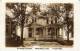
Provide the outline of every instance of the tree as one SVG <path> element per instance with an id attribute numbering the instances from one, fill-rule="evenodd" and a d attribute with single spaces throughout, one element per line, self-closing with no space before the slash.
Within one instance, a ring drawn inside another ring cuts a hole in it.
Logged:
<path id="1" fill-rule="evenodd" d="M 10 16 L 10 19 L 12 17 L 13 20 L 16 20 L 15 24 L 16 23 L 16 25 L 18 25 L 21 26 L 21 44 L 23 45 L 23 28 L 24 28 L 24 20 L 25 20 L 25 10 L 26 10 L 26 4 L 23 3 L 8 3 L 6 4 L 6 7 L 8 7 L 10 11 L 10 13 L 12 13 L 12 15 Z M 13 10 L 11 11 L 11 10 Z M 13 15 L 13 17 L 12 16 Z M 13 11 L 13 12 L 12 12 Z"/>
<path id="2" fill-rule="evenodd" d="M 65 4 L 66 14 L 66 18 L 65 19 L 67 26 L 67 31 L 68 29 L 67 34 L 67 41 L 69 41 L 69 32 L 70 20 L 71 20 L 69 16 L 70 15 L 69 12 L 73 9 L 73 5 L 71 4 Z M 73 18 L 72 17 L 72 19 L 73 19 Z M 72 20 L 72 22 L 73 22 L 73 21 Z M 73 25 L 73 24 L 72 23 L 72 25 Z"/>

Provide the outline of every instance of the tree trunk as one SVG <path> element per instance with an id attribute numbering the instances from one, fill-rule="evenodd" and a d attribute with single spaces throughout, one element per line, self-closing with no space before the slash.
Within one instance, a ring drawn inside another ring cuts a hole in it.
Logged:
<path id="1" fill-rule="evenodd" d="M 21 7 L 21 20 L 22 18 L 21 23 L 21 44 L 23 47 L 23 32 L 24 26 L 25 14 L 25 8 L 26 10 L 25 5 L 24 7 L 22 2 Z"/>
<path id="2" fill-rule="evenodd" d="M 23 24 L 21 27 L 21 45 L 23 45 Z"/>
<path id="3" fill-rule="evenodd" d="M 57 28 L 56 28 L 55 27 L 55 31 L 56 41 L 57 39 Z M 57 27 L 57 18 L 55 18 L 55 22 L 56 26 Z M 58 17 L 58 16 L 57 15 L 57 17 Z"/>
<path id="4" fill-rule="evenodd" d="M 67 41 L 69 41 L 69 16 L 68 18 L 69 14 L 68 13 L 70 12 L 66 12 L 66 18 L 67 30 Z"/>
<path id="5" fill-rule="evenodd" d="M 67 25 L 67 30 L 68 28 L 67 33 L 67 41 L 69 41 L 69 25 Z"/>

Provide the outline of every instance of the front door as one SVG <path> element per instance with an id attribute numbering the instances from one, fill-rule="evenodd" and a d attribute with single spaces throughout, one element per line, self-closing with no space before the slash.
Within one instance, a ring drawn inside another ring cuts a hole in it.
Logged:
<path id="1" fill-rule="evenodd" d="M 50 39 L 55 39 L 55 35 L 56 37 L 55 32 L 54 28 L 49 28 L 48 30 L 48 34 Z"/>

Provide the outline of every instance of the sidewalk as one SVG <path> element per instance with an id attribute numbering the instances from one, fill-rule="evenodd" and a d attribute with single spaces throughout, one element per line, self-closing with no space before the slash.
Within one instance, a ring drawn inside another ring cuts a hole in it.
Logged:
<path id="1" fill-rule="evenodd" d="M 50 42 L 38 41 L 24 41 L 24 45 L 25 47 L 30 46 L 36 46 L 34 45 L 38 46 L 51 47 L 62 47 L 64 45 L 62 45 L 57 42 Z"/>

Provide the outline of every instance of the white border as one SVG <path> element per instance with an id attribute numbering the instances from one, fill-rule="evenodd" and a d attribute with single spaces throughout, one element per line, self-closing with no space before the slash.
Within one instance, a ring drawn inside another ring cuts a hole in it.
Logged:
<path id="1" fill-rule="evenodd" d="M 64 51 L 69 51 L 70 50 L 70 51 L 79 51 L 80 50 L 80 15 L 79 14 L 80 13 L 80 1 L 79 0 L 2 0 L 2 2 L 0 2 L 0 47 L 2 49 L 2 51 L 6 51 L 7 50 L 9 51 L 10 50 L 11 51 L 11 50 L 16 50 L 17 51 L 17 49 L 16 48 L 14 49 L 14 48 L 7 48 L 5 47 L 5 4 L 6 2 L 14 2 L 15 3 L 15 2 L 20 2 L 20 3 L 73 3 L 74 4 L 74 47 L 73 48 L 63 48 L 62 50 Z M 54 49 L 50 49 L 50 50 L 54 50 Z M 55 50 L 55 51 L 58 51 L 58 50 Z M 35 51 L 35 49 L 34 50 Z M 4 48 L 5 48 L 5 49 Z M 26 51 L 26 50 L 25 50 Z M 49 51 L 49 50 L 48 50 Z M 59 50 L 60 51 L 60 50 Z"/>

